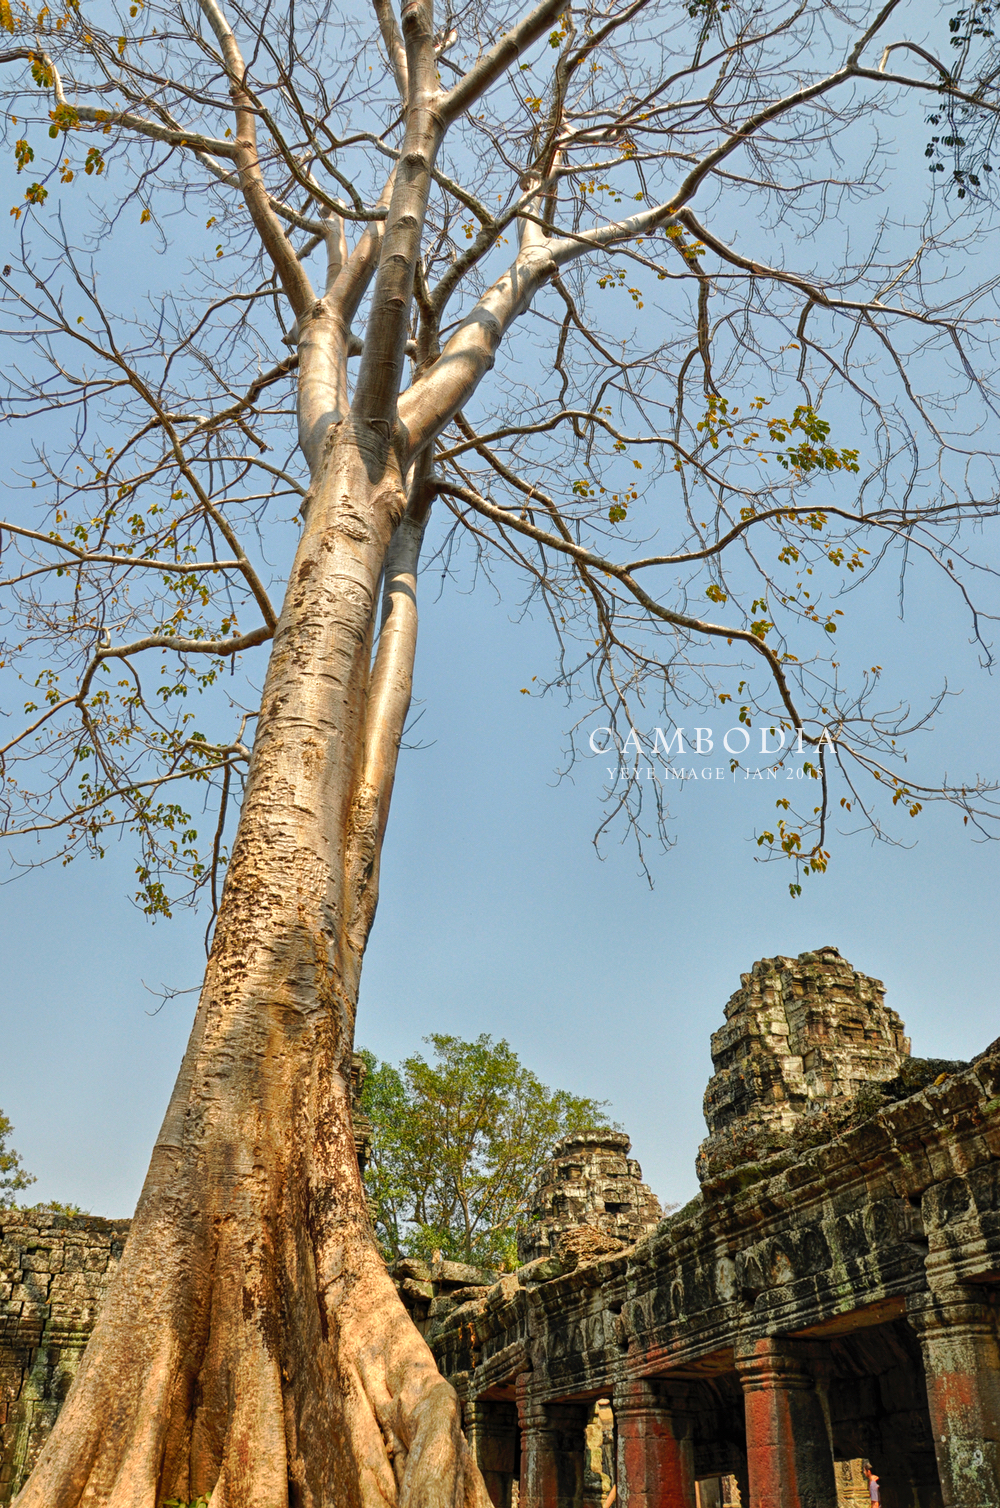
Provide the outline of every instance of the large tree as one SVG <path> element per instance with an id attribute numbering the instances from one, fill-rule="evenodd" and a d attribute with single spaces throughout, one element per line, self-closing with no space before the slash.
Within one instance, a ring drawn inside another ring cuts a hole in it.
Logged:
<path id="1" fill-rule="evenodd" d="M 443 560 L 466 538 L 486 568 L 520 567 L 560 641 L 556 682 L 593 694 L 626 752 L 609 800 L 641 837 L 645 718 L 660 717 L 675 751 L 680 708 L 730 703 L 737 722 L 781 731 L 812 781 L 800 817 L 787 807 L 761 845 L 822 871 L 837 800 L 874 825 L 939 796 L 982 824 L 990 795 L 974 782 L 914 781 L 902 762 L 913 717 L 880 703 L 876 654 L 835 650 L 840 595 L 890 560 L 930 560 L 985 640 L 962 524 L 996 511 L 994 291 L 991 150 L 997 70 L 988 10 L 966 9 L 933 34 L 903 7 L 705 0 L 546 0 L 527 11 L 481 0 L 434 15 L 432 0 L 373 0 L 374 15 L 334 12 L 321 0 L 245 9 L 229 0 L 73 0 L 35 15 L 18 0 L 0 0 L 20 248 L 5 267 L 7 455 L 18 418 L 30 443 L 11 469 L 12 514 L 3 522 L 6 708 L 28 701 L 3 744 L 3 831 L 51 841 L 50 852 L 100 851 L 117 825 L 139 835 L 140 897 L 155 914 L 186 884 L 211 895 L 215 931 L 197 1015 L 115 1285 L 20 1508 L 141 1508 L 210 1492 L 213 1508 L 483 1504 L 485 1492 L 463 1446 L 455 1398 L 397 1299 L 369 1227 L 350 1127 L 349 1083 L 356 1003 L 415 652 L 418 559 L 435 498 Z M 916 189 L 883 128 L 900 111 L 928 112 L 929 194 Z M 215 816 L 205 846 L 187 809 L 204 796 Z M 248 654 L 269 644 L 262 692 Z M 297 539 L 285 544 L 289 497 L 302 517 Z"/>
<path id="2" fill-rule="evenodd" d="M 604 1102 L 547 1087 L 521 1062 L 506 1040 L 496 1042 L 486 1033 L 471 1042 L 438 1032 L 428 1037 L 436 1062 L 414 1053 L 397 1069 L 362 1050 L 367 1070 L 360 1103 L 373 1128 L 364 1177 L 377 1237 L 387 1257 L 441 1255 L 487 1268 L 513 1269 L 517 1264 L 517 1228 L 526 1216 L 533 1187 L 557 1140 L 568 1133 L 609 1127 Z"/>

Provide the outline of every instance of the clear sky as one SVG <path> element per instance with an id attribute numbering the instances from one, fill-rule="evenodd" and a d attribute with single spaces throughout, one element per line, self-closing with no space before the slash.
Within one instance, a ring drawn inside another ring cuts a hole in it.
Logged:
<path id="1" fill-rule="evenodd" d="M 547 1083 L 604 1098 L 630 1134 L 648 1180 L 662 1200 L 681 1201 L 696 1191 L 692 1160 L 702 1134 L 701 1099 L 710 1072 L 709 1037 L 741 975 L 758 958 L 834 944 L 859 969 L 886 981 L 888 1000 L 905 1018 L 916 1054 L 968 1058 L 998 1035 L 997 846 L 972 843 L 951 811 L 925 812 L 906 832 L 920 841 L 910 850 L 874 845 L 865 836 L 837 840 L 829 874 L 806 882 L 801 900 L 789 899 L 785 866 L 758 864 L 752 828 L 773 812 L 774 793 L 741 783 L 688 783 L 672 799 L 676 847 L 655 859 L 653 890 L 638 873 L 632 850 L 612 842 L 602 863 L 592 847 L 604 760 L 583 765 L 572 782 L 556 783 L 566 708 L 519 693 L 551 653 L 544 630 L 517 622 L 488 592 L 472 594 L 427 580 L 417 690 L 424 714 L 416 731 L 426 747 L 403 754 L 385 855 L 381 902 L 365 966 L 358 1040 L 395 1062 L 433 1031 L 504 1036 Z M 0 1103 L 16 1126 L 15 1144 L 39 1181 L 31 1195 L 73 1201 L 97 1213 L 122 1216 L 131 1212 L 190 1024 L 194 995 L 159 1003 L 143 986 L 194 986 L 201 968 L 201 921 L 186 915 L 150 926 L 128 901 L 132 865 L 122 849 L 107 860 L 39 870 L 0 891 L 0 944 L 4 956 Z M 998 724 L 995 680 L 977 669 L 960 622 L 933 585 L 914 580 L 907 621 L 896 618 L 895 582 L 887 575 L 884 614 L 854 627 L 878 646 L 880 660 L 918 690 L 950 662 L 953 688 L 964 687 L 921 746 L 928 767 L 995 771 Z"/>
<path id="2" fill-rule="evenodd" d="M 967 1058 L 1000 1034 L 997 906 L 999 849 L 972 841 L 955 812 L 931 809 L 899 829 L 915 848 L 873 844 L 870 837 L 834 838 L 831 870 L 790 899 L 786 866 L 760 864 L 752 832 L 773 819 L 776 791 L 747 781 L 692 782 L 670 789 L 674 847 L 665 855 L 650 844 L 654 888 L 639 874 L 633 850 L 612 835 L 597 858 L 592 842 L 608 760 L 583 761 L 566 782 L 555 779 L 573 709 L 520 692 L 551 669 L 553 647 L 543 624 L 517 620 L 516 592 L 503 601 L 464 574 L 440 586 L 434 570 L 425 576 L 416 693 L 423 715 L 413 736 L 425 746 L 402 754 L 383 863 L 381 900 L 363 976 L 358 1042 L 396 1062 L 431 1032 L 502 1035 L 547 1084 L 609 1100 L 611 1114 L 627 1128 L 648 1181 L 664 1201 L 683 1201 L 695 1191 L 694 1154 L 704 1131 L 700 1102 L 711 1070 L 709 1036 L 722 1022 L 725 1003 L 755 959 L 833 944 L 859 969 L 886 981 L 888 1003 L 903 1015 L 918 1055 Z M 122 846 L 103 860 L 35 870 L 0 889 L 0 1105 L 15 1124 L 14 1143 L 38 1181 L 30 1197 L 72 1201 L 98 1214 L 131 1213 L 190 1026 L 194 994 L 161 1001 L 149 989 L 196 987 L 203 964 L 203 918 L 185 914 L 151 926 L 131 904 L 133 856 Z M 882 663 L 889 693 L 918 704 L 947 679 L 954 696 L 913 748 L 921 774 L 996 777 L 999 728 L 996 679 L 980 668 L 956 600 L 916 563 L 908 583 L 905 619 L 900 619 L 896 575 L 886 569 L 877 599 L 850 614 L 840 635 L 846 651 Z M 979 539 L 979 553 L 1000 562 L 995 538 Z M 721 734 L 733 719 L 698 715 Z M 912 173 L 925 174 L 921 148 L 912 154 Z M 139 258 L 122 275 L 146 276 Z"/>

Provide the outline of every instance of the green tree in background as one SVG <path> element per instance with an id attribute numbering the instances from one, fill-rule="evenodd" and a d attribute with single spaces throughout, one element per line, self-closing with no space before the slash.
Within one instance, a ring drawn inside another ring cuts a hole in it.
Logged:
<path id="1" fill-rule="evenodd" d="M 556 1140 L 570 1132 L 610 1126 L 604 1102 L 549 1088 L 523 1064 L 505 1039 L 496 1042 L 486 1033 L 471 1041 L 436 1033 L 425 1039 L 433 1048 L 433 1062 L 418 1054 L 406 1059 L 398 1069 L 362 1049 L 368 1070 L 361 1103 L 374 1128 L 365 1179 L 378 1238 L 389 1261 L 404 1255 L 426 1257 L 438 1249 L 445 1257 L 491 1268 L 512 1268 L 517 1262 L 516 1229 L 526 1210 L 529 1193 Z"/>
<path id="2" fill-rule="evenodd" d="M 14 1203 L 14 1195 L 28 1187 L 36 1181 L 35 1177 L 24 1171 L 19 1154 L 7 1144 L 13 1128 L 8 1119 L 0 1109 L 0 1209 L 11 1207 Z"/>

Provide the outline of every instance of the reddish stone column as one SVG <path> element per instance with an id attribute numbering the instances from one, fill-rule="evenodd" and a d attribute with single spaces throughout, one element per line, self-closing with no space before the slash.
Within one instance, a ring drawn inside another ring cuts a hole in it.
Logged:
<path id="1" fill-rule="evenodd" d="M 527 1391 L 527 1373 L 518 1378 L 517 1412 L 521 1435 L 521 1456 L 519 1486 L 519 1508 L 582 1508 L 584 1472 L 584 1433 L 588 1411 L 586 1406 L 572 1403 L 543 1403 L 535 1401 Z"/>
<path id="2" fill-rule="evenodd" d="M 682 1409 L 683 1399 L 647 1380 L 633 1380 L 617 1385 L 612 1396 L 617 1432 L 617 1502 L 620 1508 L 697 1508 L 690 1416 Z"/>
<path id="3" fill-rule="evenodd" d="M 750 1508 L 837 1508 L 837 1490 L 830 1442 L 824 1413 L 811 1367 L 809 1346 L 780 1338 L 762 1337 L 735 1358 L 744 1392 Z"/>
<path id="4" fill-rule="evenodd" d="M 958 1287 L 916 1296 L 907 1302 L 908 1318 L 919 1337 L 924 1363 L 928 1402 L 944 1508 L 996 1508 L 1000 1501 L 1000 1350 L 994 1316 L 982 1290 L 972 1287 Z"/>

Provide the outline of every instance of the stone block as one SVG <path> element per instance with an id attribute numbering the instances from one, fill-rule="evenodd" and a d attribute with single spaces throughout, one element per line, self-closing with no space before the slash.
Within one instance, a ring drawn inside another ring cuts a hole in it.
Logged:
<path id="1" fill-rule="evenodd" d="M 404 1279 L 408 1278 L 421 1282 L 431 1282 L 431 1268 L 426 1262 L 413 1258 L 402 1258 L 393 1264 L 391 1269 L 392 1275 L 396 1278 Z"/>
<path id="2" fill-rule="evenodd" d="M 520 1285 L 525 1286 L 550 1281 L 563 1275 L 565 1269 L 563 1264 L 557 1256 L 540 1258 L 519 1268 L 516 1275 Z"/>
<path id="3" fill-rule="evenodd" d="M 47 1282 L 33 1282 L 29 1280 L 25 1283 L 13 1285 L 11 1299 L 13 1303 L 36 1308 L 43 1306 L 47 1314 L 47 1304 L 48 1286 Z M 22 1315 L 27 1313 L 27 1307 L 22 1307 Z"/>
<path id="4" fill-rule="evenodd" d="M 487 1269 L 482 1269 L 469 1264 L 447 1260 L 442 1260 L 432 1264 L 431 1275 L 435 1282 L 448 1285 L 461 1286 L 489 1286 L 495 1279 L 497 1274 Z"/>
<path id="5" fill-rule="evenodd" d="M 28 1248 L 23 1251 L 21 1259 L 22 1271 L 49 1274 L 62 1270 L 63 1254 L 59 1249 L 41 1248 L 34 1249 Z"/>
<path id="6" fill-rule="evenodd" d="M 488 1292 L 486 1296 L 486 1305 L 488 1310 L 498 1310 L 504 1306 L 516 1297 L 520 1285 L 516 1274 L 502 1275 L 499 1280 Z"/>

